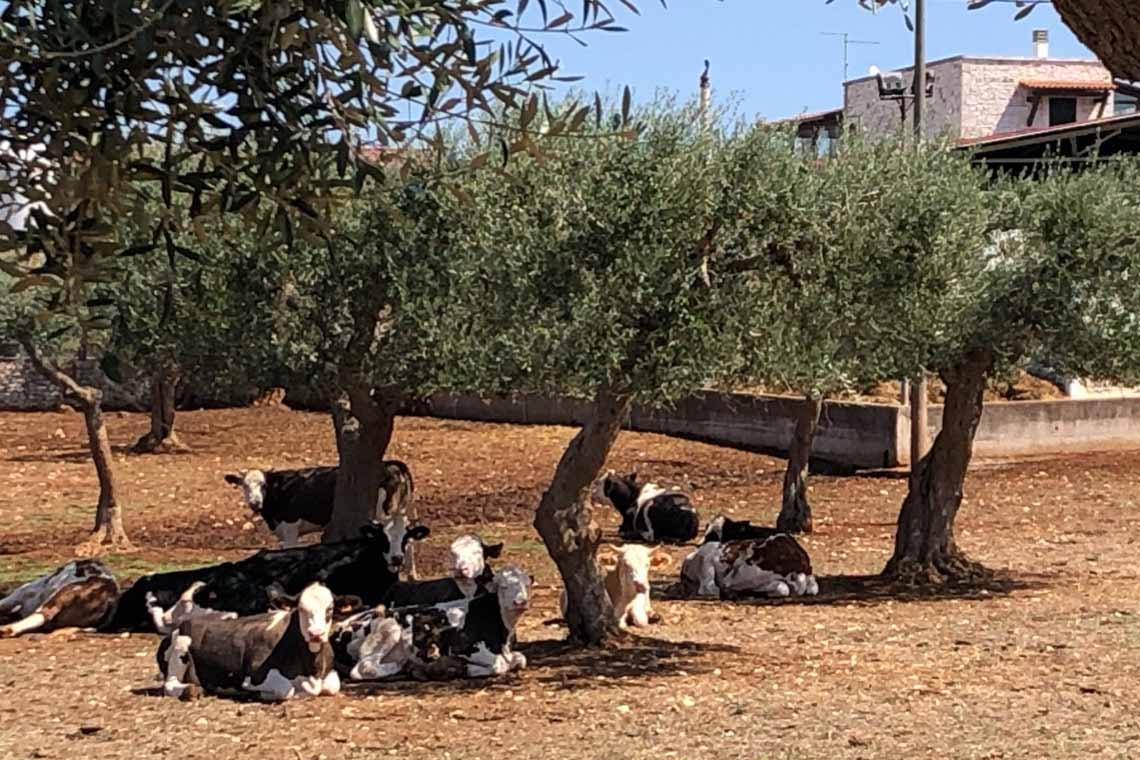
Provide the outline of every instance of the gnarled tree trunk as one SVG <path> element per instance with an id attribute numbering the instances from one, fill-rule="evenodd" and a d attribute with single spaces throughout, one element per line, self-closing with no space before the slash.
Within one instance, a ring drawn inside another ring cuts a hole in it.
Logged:
<path id="1" fill-rule="evenodd" d="M 589 645 L 600 645 L 618 631 L 603 581 L 604 575 L 595 557 L 602 533 L 592 517 L 589 491 L 618 435 L 630 409 L 631 398 L 606 391 L 598 394 L 591 416 L 566 448 L 557 466 L 550 484 L 539 503 L 534 523 L 559 571 L 567 593 L 566 622 L 573 640 Z"/>
<path id="2" fill-rule="evenodd" d="M 124 529 L 113 468 L 112 452 L 101 409 L 102 393 L 99 389 L 81 385 L 57 367 L 41 357 L 29 339 L 22 339 L 21 344 L 35 367 L 43 376 L 59 388 L 65 401 L 77 408 L 83 414 L 91 453 L 99 481 L 99 494 L 93 531 L 88 539 L 77 547 L 76 554 L 83 556 L 94 556 L 107 549 L 125 551 L 133 548 Z"/>
<path id="3" fill-rule="evenodd" d="M 348 389 L 346 396 L 334 402 L 332 411 L 339 461 L 333 518 L 321 538 L 326 543 L 356 538 L 361 528 L 373 519 L 381 483 L 384 477 L 383 458 L 392 436 L 396 416 L 403 396 L 392 389 L 374 389 L 365 385 L 357 385 Z"/>
<path id="4" fill-rule="evenodd" d="M 955 544 L 953 526 L 962 498 L 964 483 L 972 453 L 972 444 L 982 412 L 985 383 L 994 361 L 992 351 L 980 350 L 969 353 L 957 366 L 941 374 L 947 389 L 941 429 L 927 455 L 912 468 L 908 492 L 899 514 L 894 554 L 884 570 L 885 575 L 913 582 L 937 582 L 967 578 L 981 573 L 984 568 L 967 560 Z"/>
<path id="5" fill-rule="evenodd" d="M 1082 43 L 1089 47 L 1114 75 L 1132 81 L 1140 80 L 1140 7 L 1134 3 L 1106 0 L 1054 0 L 1053 7 Z"/>
<path id="6" fill-rule="evenodd" d="M 131 450 L 135 453 L 165 453 L 189 450 L 175 435 L 174 424 L 176 409 L 176 390 L 180 375 L 175 367 L 157 370 L 152 377 L 151 386 L 150 430 L 136 441 Z"/>
<path id="7" fill-rule="evenodd" d="M 777 529 L 791 533 L 811 533 L 813 529 L 811 508 L 807 496 L 807 481 L 810 457 L 823 403 L 822 397 L 808 393 L 799 408 L 793 438 L 789 446 L 787 467 L 783 487 L 781 510 L 777 519 Z"/>

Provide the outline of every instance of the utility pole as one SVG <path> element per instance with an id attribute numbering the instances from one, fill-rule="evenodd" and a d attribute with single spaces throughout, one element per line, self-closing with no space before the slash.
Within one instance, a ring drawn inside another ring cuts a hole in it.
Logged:
<path id="1" fill-rule="evenodd" d="M 925 0 L 915 0 L 914 34 L 915 38 L 915 56 L 913 72 L 913 116 L 915 144 L 921 142 L 923 135 L 923 123 L 926 89 L 925 32 Z M 911 432 L 910 449 L 911 471 L 913 476 L 919 461 L 926 455 L 928 439 L 928 401 L 926 371 L 923 371 L 909 383 L 910 399 Z"/>
<path id="2" fill-rule="evenodd" d="M 707 131 L 708 127 L 708 114 L 711 96 L 711 84 L 709 70 L 710 65 L 709 60 L 704 59 L 704 68 L 699 81 L 699 105 L 700 125 L 703 131 Z"/>
<path id="3" fill-rule="evenodd" d="M 843 81 L 846 82 L 849 77 L 849 56 L 848 49 L 850 45 L 876 45 L 880 44 L 879 42 L 866 40 L 850 39 L 848 32 L 821 32 L 823 36 L 841 37 L 843 45 Z"/>

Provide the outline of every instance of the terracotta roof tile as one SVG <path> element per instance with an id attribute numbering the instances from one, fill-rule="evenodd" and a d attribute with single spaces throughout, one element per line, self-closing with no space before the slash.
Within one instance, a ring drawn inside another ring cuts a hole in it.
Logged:
<path id="1" fill-rule="evenodd" d="M 1029 89 L 1051 91 L 1077 91 L 1104 92 L 1116 89 L 1111 81 L 1069 80 L 1043 80 L 1021 80 L 1020 85 Z"/>

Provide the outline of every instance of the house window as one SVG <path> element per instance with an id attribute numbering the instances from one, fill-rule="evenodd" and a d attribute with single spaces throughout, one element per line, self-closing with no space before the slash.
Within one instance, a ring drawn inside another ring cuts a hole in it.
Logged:
<path id="1" fill-rule="evenodd" d="M 1052 126 L 1073 123 L 1077 121 L 1077 100 L 1073 97 L 1049 97 L 1049 125 Z"/>
<path id="2" fill-rule="evenodd" d="M 1135 113 L 1137 110 L 1137 97 L 1134 95 L 1117 92 L 1114 99 L 1114 113 L 1118 115 L 1123 114 Z"/>

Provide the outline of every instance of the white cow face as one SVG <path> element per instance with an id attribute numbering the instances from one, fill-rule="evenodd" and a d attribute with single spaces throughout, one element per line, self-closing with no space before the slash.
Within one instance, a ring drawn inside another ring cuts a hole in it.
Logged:
<path id="1" fill-rule="evenodd" d="M 385 554 L 385 558 L 389 568 L 395 573 L 399 573 L 402 568 L 407 544 L 411 541 L 426 538 L 430 533 L 430 529 L 426 526 L 420 525 L 408 526 L 406 516 L 401 512 L 386 517 L 381 524 L 382 529 L 388 541 L 388 548 Z"/>
<path id="2" fill-rule="evenodd" d="M 243 497 L 246 504 L 253 512 L 260 514 L 264 503 L 266 479 L 263 471 L 256 469 L 240 473 L 229 473 L 224 476 L 225 482 L 238 486 L 242 489 Z"/>
<path id="3" fill-rule="evenodd" d="M 615 566 L 622 591 L 623 598 L 630 599 L 637 595 L 648 593 L 650 589 L 649 569 L 662 567 L 668 565 L 670 561 L 668 555 L 654 551 L 650 547 L 633 544 L 617 547 L 611 560 Z"/>
<path id="4" fill-rule="evenodd" d="M 534 580 L 522 569 L 514 565 L 506 565 L 495 574 L 495 588 L 498 598 L 501 612 L 505 620 L 515 620 L 529 609 L 530 601 L 530 590 Z"/>
<path id="5" fill-rule="evenodd" d="M 334 601 L 331 591 L 320 583 L 310 585 L 303 590 L 298 600 L 297 611 L 301 631 L 311 651 L 319 651 L 322 645 L 328 642 L 332 624 Z"/>
<path id="6" fill-rule="evenodd" d="M 501 553 L 504 544 L 485 545 L 480 538 L 474 535 L 463 535 L 453 541 L 449 548 L 451 559 L 453 577 L 459 580 L 473 580 L 482 575 L 485 569 L 487 557 L 497 558 Z"/>

